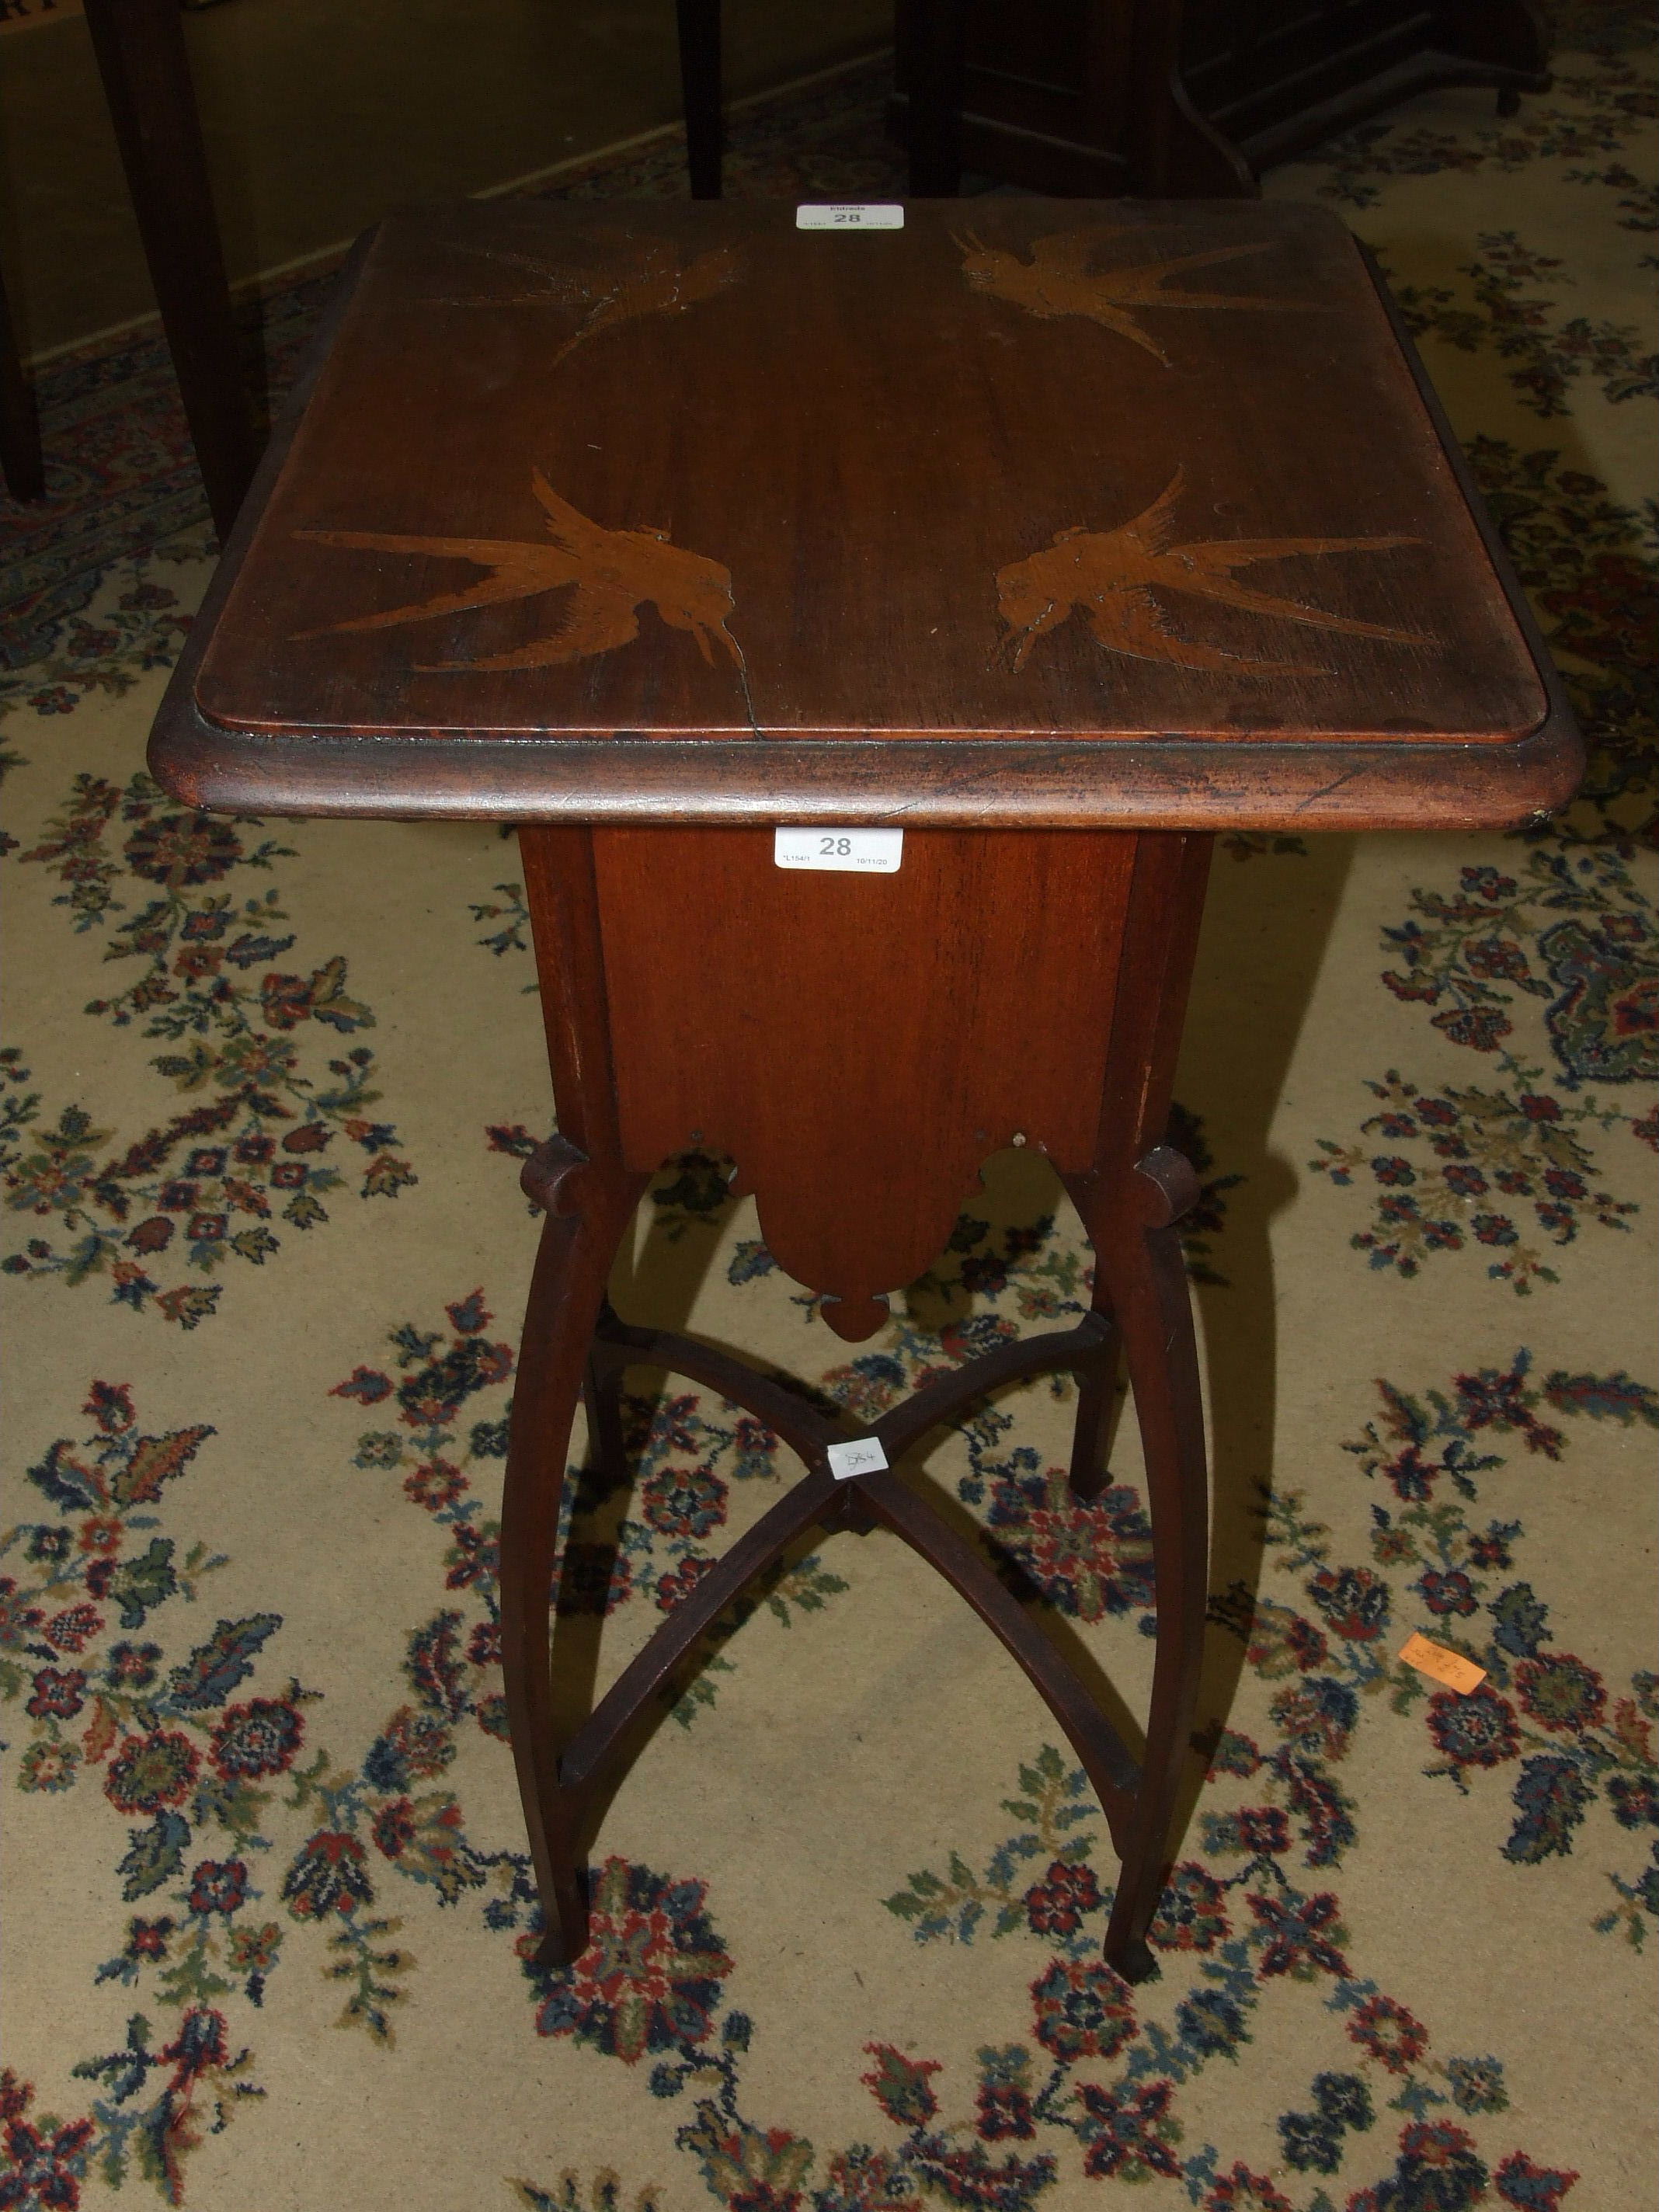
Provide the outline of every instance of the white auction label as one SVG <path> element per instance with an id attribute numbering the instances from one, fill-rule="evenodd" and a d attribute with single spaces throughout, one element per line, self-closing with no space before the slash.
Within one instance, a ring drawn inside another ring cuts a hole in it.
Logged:
<path id="1" fill-rule="evenodd" d="M 796 222 L 799 230 L 876 229 L 896 230 L 904 227 L 904 209 L 898 204 L 803 204 L 797 206 Z"/>
<path id="2" fill-rule="evenodd" d="M 775 832 L 775 863 L 781 868 L 863 872 L 896 873 L 901 867 L 904 834 L 902 830 L 832 828 L 778 828 Z"/>
<path id="3" fill-rule="evenodd" d="M 889 1465 L 881 1443 L 874 1437 L 865 1437 L 830 1444 L 826 1449 L 826 1455 L 832 1475 L 838 1481 L 885 1469 Z"/>

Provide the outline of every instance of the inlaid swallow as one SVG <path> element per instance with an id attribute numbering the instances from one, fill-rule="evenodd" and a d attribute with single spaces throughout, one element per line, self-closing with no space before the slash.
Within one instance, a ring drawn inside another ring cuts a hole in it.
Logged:
<path id="1" fill-rule="evenodd" d="M 463 560 L 489 572 L 473 585 L 416 603 L 296 634 L 305 638 L 387 628 L 574 586 L 557 626 L 543 637 L 510 651 L 472 660 L 426 665 L 416 672 L 518 670 L 550 665 L 611 650 L 638 637 L 638 607 L 653 602 L 665 624 L 690 632 L 711 666 L 715 639 L 741 670 L 742 652 L 725 625 L 734 607 L 729 570 L 713 561 L 672 544 L 662 529 L 609 530 L 590 520 L 556 494 L 538 470 L 532 471 L 532 489 L 546 514 L 553 544 L 337 530 L 295 532 L 296 538 L 344 548 Z"/>
<path id="2" fill-rule="evenodd" d="M 1051 234 L 1033 241 L 1030 263 L 1006 250 L 989 246 L 969 231 L 953 234 L 953 241 L 964 256 L 963 272 L 970 284 L 1044 319 L 1083 315 L 1129 339 L 1169 367 L 1169 357 L 1131 312 L 1152 307 L 1303 311 L 1316 309 L 1320 303 L 1164 289 L 1178 272 L 1264 252 L 1275 240 L 1246 242 L 1158 261 L 1095 270 L 1090 265 L 1097 250 L 1110 241 L 1139 234 L 1123 228 L 1091 228 Z"/>
<path id="3" fill-rule="evenodd" d="M 1315 672 L 1309 665 L 1259 659 L 1181 637 L 1170 627 L 1155 591 L 1184 592 L 1280 621 L 1398 644 L 1433 644 L 1420 633 L 1337 614 L 1256 590 L 1234 580 L 1234 571 L 1261 562 L 1347 552 L 1378 552 L 1423 541 L 1405 537 L 1239 538 L 1174 544 L 1174 512 L 1184 489 L 1180 468 L 1158 499 L 1124 526 L 1103 533 L 1075 526 L 1057 532 L 1049 547 L 998 571 L 999 612 L 1009 628 L 998 653 L 1013 672 L 1023 668 L 1037 638 L 1081 610 L 1097 642 L 1116 653 L 1194 670 Z"/>
<path id="4" fill-rule="evenodd" d="M 474 306 L 532 306 L 563 308 L 586 304 L 590 311 L 576 331 L 551 358 L 555 368 L 586 339 L 626 321 L 653 314 L 680 313 L 730 285 L 738 275 L 738 251 L 731 246 L 708 250 L 683 266 L 666 243 L 622 240 L 634 253 L 631 265 L 602 270 L 560 269 L 526 253 L 495 247 L 459 246 L 459 252 L 524 270 L 535 280 L 535 289 L 474 298 L 447 298 L 434 304 Z"/>

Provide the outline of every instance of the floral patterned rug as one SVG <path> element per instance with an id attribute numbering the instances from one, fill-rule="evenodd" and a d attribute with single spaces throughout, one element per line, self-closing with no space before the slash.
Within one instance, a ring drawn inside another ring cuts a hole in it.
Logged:
<path id="1" fill-rule="evenodd" d="M 1340 211 L 1382 255 L 1567 672 L 1593 747 L 1586 793 L 1560 818 L 1505 837 L 1227 838 L 1218 854 L 1177 1123 L 1206 1187 L 1188 1244 L 1205 1340 L 1217 1498 L 1212 1638 L 1177 1867 L 1153 1931 L 1160 1977 L 1132 1990 L 1099 1962 L 1115 1865 L 1097 1806 L 1024 1679 L 946 1588 L 882 1534 L 821 1539 L 717 1632 L 611 1802 L 592 1851 L 595 1945 L 571 1971 L 541 1972 L 497 1667 L 495 1516 L 516 1333 L 536 1237 L 514 1168 L 550 1110 L 513 844 L 484 828 L 212 821 L 180 813 L 143 776 L 144 732 L 209 560 L 199 527 L 116 559 L 81 612 L 43 611 L 37 657 L 3 679 L 9 992 L 3 1114 L 11 1396 L 0 1597 L 9 1899 L 0 2208 L 168 2203 L 216 2212 L 1071 2212 L 1120 2198 L 1218 2212 L 1631 2212 L 1651 2202 L 1656 1850 L 1652 1323 L 1656 1037 L 1651 40 L 1632 10 L 1573 10 L 1553 91 L 1500 121 L 1480 95 L 1431 96 L 1268 179 Z M 713 1332 L 869 1408 L 1003 1336 L 1079 1310 L 1087 1255 L 1040 1161 L 1009 1152 L 874 1346 L 848 1358 L 696 1154 L 664 1172 L 616 1287 L 625 1312 Z M 792 1476 L 775 1439 L 712 1396 L 631 1377 L 632 1488 L 579 1485 L 558 1604 L 562 1681 L 586 1698 Z M 1133 1419 L 1097 1507 L 1067 1503 L 1063 1385 L 1004 1395 L 940 1441 L 920 1471 L 1078 1659 L 1133 1710 L 1147 1686 L 1152 1589 Z M 879 111 L 871 100 L 814 143 L 842 189 L 881 188 Z M 1474 1660 L 1486 1680 L 1461 1696 L 1399 1662 L 1413 1630 Z M 82 364 L 119 436 L 118 380 Z"/>

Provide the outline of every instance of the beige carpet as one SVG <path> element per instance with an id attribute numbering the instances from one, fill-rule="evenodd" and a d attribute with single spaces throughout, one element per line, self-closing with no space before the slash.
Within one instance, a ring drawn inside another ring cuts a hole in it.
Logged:
<path id="1" fill-rule="evenodd" d="M 883 1534 L 826 1539 L 722 1637 L 615 1796 L 594 1852 L 597 1948 L 570 1973 L 539 1974 L 494 1647 L 494 1524 L 514 1343 L 535 1239 L 512 1158 L 550 1115 L 513 845 L 484 829 L 209 822 L 179 815 L 143 777 L 143 738 L 205 562 L 198 540 L 118 568 L 51 665 L 7 678 L 9 1462 L 0 1683 L 7 1710 L 6 2112 L 0 2208 L 180 2203 L 209 2212 L 483 2212 L 519 2203 L 568 2212 L 933 2212 L 1144 2203 L 1299 2212 L 1633 2212 L 1651 2202 L 1655 1823 L 1652 1486 L 1655 1002 L 1650 491 L 1653 422 L 1651 50 L 1630 31 L 1563 56 L 1555 91 L 1498 123 L 1486 97 L 1435 97 L 1269 181 L 1338 209 L 1383 256 L 1567 668 L 1595 742 L 1587 798 L 1524 836 L 1228 840 L 1219 854 L 1179 1096 L 1209 1194 L 1193 1241 L 1215 1443 L 1214 1626 L 1179 1871 L 1155 1930 L 1161 1978 L 1130 1992 L 1097 1962 L 1115 1866 L 1098 1812 L 1024 1680 L 946 1588 Z M 1085 1255 L 1040 1163 L 1008 1154 L 887 1337 L 848 1359 L 695 1158 L 664 1176 L 617 1295 L 624 1310 L 704 1328 L 867 1405 L 996 1335 L 1077 1310 Z M 697 1571 L 791 1477 L 784 1454 L 716 1400 L 635 1379 L 634 1492 L 581 1498 L 560 1621 L 571 1678 L 608 1680 Z M 1046 1383 L 1006 1397 L 939 1446 L 924 1471 L 1133 1709 L 1152 1650 L 1133 1421 L 1099 1508 L 1068 1506 L 1058 1475 L 1068 1407 Z M 1413 1630 L 1474 1656 L 1487 1680 L 1462 1698 L 1396 1661 Z"/>

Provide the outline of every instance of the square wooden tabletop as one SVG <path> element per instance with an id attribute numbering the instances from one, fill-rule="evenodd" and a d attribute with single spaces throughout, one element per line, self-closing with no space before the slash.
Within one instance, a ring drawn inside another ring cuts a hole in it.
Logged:
<path id="1" fill-rule="evenodd" d="M 1156 823 L 1509 820 L 1565 797 L 1577 771 L 1577 738 L 1519 596 L 1365 260 L 1334 216 L 1287 204 L 1054 202 L 996 196 L 907 205 L 901 226 L 799 228 L 793 205 L 497 203 L 394 216 L 367 247 L 302 414 L 250 501 L 216 596 L 157 727 L 156 769 L 200 802 L 295 810 L 658 819 L 915 819 Z"/>

